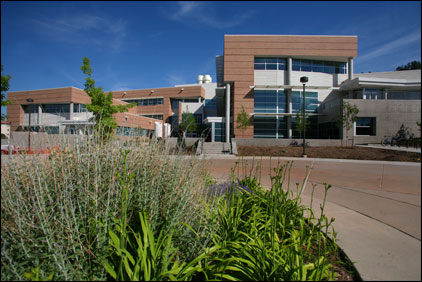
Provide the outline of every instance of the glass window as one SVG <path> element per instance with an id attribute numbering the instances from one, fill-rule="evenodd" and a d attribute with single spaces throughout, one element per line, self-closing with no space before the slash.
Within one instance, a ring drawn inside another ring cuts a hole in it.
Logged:
<path id="1" fill-rule="evenodd" d="M 421 100 L 421 92 L 419 91 L 395 91 L 391 92 L 388 92 L 387 97 L 387 99 L 392 100 Z"/>
<path id="2" fill-rule="evenodd" d="M 60 113 L 69 113 L 70 111 L 70 104 L 44 104 L 43 103 L 42 108 L 43 113 L 51 113 L 55 114 Z"/>
<path id="3" fill-rule="evenodd" d="M 366 99 L 372 100 L 383 99 L 383 90 L 381 89 L 370 89 L 366 88 L 365 87 L 364 92 L 366 96 Z"/>
<path id="4" fill-rule="evenodd" d="M 260 63 L 261 65 L 261 63 L 265 64 L 266 58 L 255 57 L 254 59 L 254 63 Z"/>
<path id="5" fill-rule="evenodd" d="M 268 64 L 267 62 L 266 66 L 266 70 L 277 70 L 277 64 Z"/>
<path id="6" fill-rule="evenodd" d="M 309 60 L 301 60 L 301 71 L 305 71 L 310 72 L 312 69 L 312 62 Z"/>
<path id="7" fill-rule="evenodd" d="M 310 92 L 306 91 L 305 107 L 305 111 L 309 113 L 317 112 L 318 110 L 318 92 Z M 303 99 L 302 92 L 296 91 L 292 91 L 292 113 L 297 113 L 301 111 L 302 111 L 303 105 Z"/>
<path id="8" fill-rule="evenodd" d="M 277 58 L 266 58 L 266 63 L 268 64 L 272 63 L 270 64 L 274 63 L 277 63 Z"/>
<path id="9" fill-rule="evenodd" d="M 356 136 L 363 135 L 375 136 L 376 134 L 375 126 L 376 124 L 376 118 L 374 117 L 358 117 L 356 121 Z"/>
<path id="10" fill-rule="evenodd" d="M 292 70 L 295 71 L 300 71 L 300 60 L 296 59 L 292 59 Z"/>
<path id="11" fill-rule="evenodd" d="M 24 111 L 24 113 L 38 113 L 38 105 L 36 104 L 33 104 L 29 105 L 22 105 L 22 107 Z"/>
<path id="12" fill-rule="evenodd" d="M 265 70 L 265 64 L 254 64 L 254 69 L 257 70 Z"/>
<path id="13" fill-rule="evenodd" d="M 254 116 L 254 138 L 276 138 L 276 136 L 277 122 L 276 117 L 260 117 L 256 116 L 255 118 Z"/>
<path id="14" fill-rule="evenodd" d="M 324 72 L 327 73 L 331 74 L 335 73 L 335 67 L 334 62 L 330 62 L 326 61 L 324 63 Z"/>
<path id="15" fill-rule="evenodd" d="M 322 61 L 314 61 L 312 65 L 312 72 L 323 72 L 324 70 L 324 62 Z"/>

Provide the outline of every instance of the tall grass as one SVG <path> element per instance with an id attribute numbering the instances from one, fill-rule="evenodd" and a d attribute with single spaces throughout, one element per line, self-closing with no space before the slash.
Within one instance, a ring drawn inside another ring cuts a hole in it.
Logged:
<path id="1" fill-rule="evenodd" d="M 208 224 L 202 201 L 204 195 L 205 173 L 202 163 L 194 159 L 173 158 L 168 153 L 170 149 L 161 142 L 149 141 L 133 143 L 116 140 L 99 146 L 92 137 L 73 144 L 65 142 L 51 155 L 13 157 L 7 164 L 2 164 L 1 177 L 1 254 L 2 258 L 1 275 L 2 280 L 23 280 L 25 273 L 38 268 L 40 277 L 46 277 L 53 273 L 55 280 L 104 280 L 108 277 L 100 259 L 109 253 L 109 228 L 114 228 L 115 224 L 112 218 L 119 218 L 126 210 L 127 225 L 136 226 L 140 224 L 139 211 L 145 211 L 154 234 L 173 231 L 173 242 L 179 249 L 178 256 L 184 259 L 195 257 L 211 239 L 213 226 Z M 196 230 L 197 236 L 181 223 L 187 224 Z M 126 194 L 121 194 L 126 183 Z M 121 151 L 122 148 L 128 151 L 124 155 Z"/>

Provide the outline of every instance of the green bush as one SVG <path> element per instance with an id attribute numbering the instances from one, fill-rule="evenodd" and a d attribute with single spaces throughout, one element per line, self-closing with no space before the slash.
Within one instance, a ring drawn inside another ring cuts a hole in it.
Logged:
<path id="1" fill-rule="evenodd" d="M 207 221 L 202 203 L 205 174 L 202 164 L 198 161 L 172 157 L 168 153 L 168 146 L 152 141 L 136 145 L 126 144 L 127 155 L 121 154 L 122 143 L 116 141 L 101 145 L 89 139 L 74 146 L 64 145 L 48 157 L 42 156 L 16 156 L 5 167 L 2 162 L 1 179 L 1 216 L 2 244 L 1 248 L 2 262 L 1 274 L 2 280 L 24 280 L 23 274 L 39 266 L 39 277 L 46 277 L 53 272 L 55 280 L 104 280 L 108 277 L 100 259 L 108 254 L 109 243 L 108 230 L 116 225 L 111 218 L 119 218 L 122 212 L 121 197 L 122 183 L 126 183 L 127 179 L 120 181 L 119 174 L 123 176 L 123 169 L 126 165 L 126 175 L 134 175 L 128 187 L 127 200 L 127 224 L 133 227 L 139 224 L 139 211 L 146 211 L 153 232 L 157 236 L 161 231 L 166 234 L 173 230 L 173 241 L 178 250 L 178 256 L 187 259 L 197 256 L 211 238 L 213 231 Z M 198 237 L 187 228 L 181 222 L 188 224 L 198 232 Z"/>

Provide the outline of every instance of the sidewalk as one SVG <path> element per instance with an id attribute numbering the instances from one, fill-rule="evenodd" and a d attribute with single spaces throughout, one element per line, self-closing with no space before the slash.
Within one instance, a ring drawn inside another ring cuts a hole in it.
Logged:
<path id="1" fill-rule="evenodd" d="M 421 163 L 413 163 L 322 159 L 309 159 L 295 158 L 290 173 L 290 188 L 295 187 L 295 183 L 302 183 L 305 176 L 306 166 L 312 167 L 306 188 L 302 196 L 302 203 L 309 206 L 312 192 L 312 183 L 317 185 L 314 192 L 313 209 L 316 214 L 320 214 L 320 205 L 323 199 L 324 193 L 323 182 L 330 183 L 332 187 L 328 192 L 326 207 L 326 216 L 335 218 L 333 225 L 337 234 L 337 243 L 354 263 L 363 280 L 380 280 L 401 281 L 406 280 L 421 281 Z M 227 179 L 231 169 L 239 158 L 220 157 L 214 156 L 206 160 L 211 175 L 216 178 Z M 261 183 L 269 188 L 271 184 L 269 173 L 271 169 L 277 166 L 278 159 L 263 158 L 261 166 Z M 247 167 L 252 165 L 253 158 L 242 158 L 248 162 Z M 289 158 L 280 158 L 282 164 Z M 260 159 L 256 158 L 253 162 L 257 163 Z"/>
<path id="2" fill-rule="evenodd" d="M 382 149 L 395 150 L 400 151 L 413 152 L 417 152 L 421 153 L 421 148 L 408 147 L 408 148 L 405 146 L 393 146 L 389 145 L 383 146 L 380 144 L 369 144 L 367 145 L 355 145 L 357 146 L 364 147 L 368 147 Z"/>

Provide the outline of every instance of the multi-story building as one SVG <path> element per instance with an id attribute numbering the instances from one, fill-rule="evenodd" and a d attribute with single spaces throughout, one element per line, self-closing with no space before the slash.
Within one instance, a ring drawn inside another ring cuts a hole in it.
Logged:
<path id="1" fill-rule="evenodd" d="M 420 121 L 421 109 L 421 70 L 353 74 L 353 61 L 357 56 L 358 36 L 241 35 L 224 35 L 224 54 L 216 57 L 217 82 L 213 84 L 210 75 L 199 75 L 197 83 L 164 88 L 118 91 L 113 92 L 114 103 L 136 103 L 127 113 L 114 114 L 119 126 L 117 133 L 123 135 L 132 134 L 135 129 L 143 128 L 142 135 L 162 127 L 164 133 L 155 136 L 165 137 L 170 135 L 170 129 L 175 132 L 184 112 L 192 113 L 202 129 L 187 136 L 195 137 L 209 131 L 209 142 L 230 142 L 230 137 L 245 138 L 288 139 L 302 137 L 297 125 L 302 111 L 303 99 L 305 95 L 305 112 L 310 125 L 306 135 L 309 139 L 343 139 L 353 134 L 357 143 L 378 143 L 384 136 L 394 135 L 403 124 L 416 134 L 419 130 L 415 121 Z M 76 133 L 93 126 L 92 114 L 86 111 L 85 104 L 90 103 L 90 98 L 83 90 L 71 87 L 52 89 L 9 92 L 8 97 L 13 103 L 8 106 L 8 114 L 13 130 L 28 129 L 30 112 L 32 130 L 43 129 L 53 133 Z M 351 133 L 345 131 L 337 122 L 344 100 L 359 108 L 358 118 Z M 238 128 L 237 117 L 243 110 L 251 118 L 247 129 Z M 304 95 L 300 77 L 308 77 Z M 27 102 L 28 97 L 34 102 Z"/>

